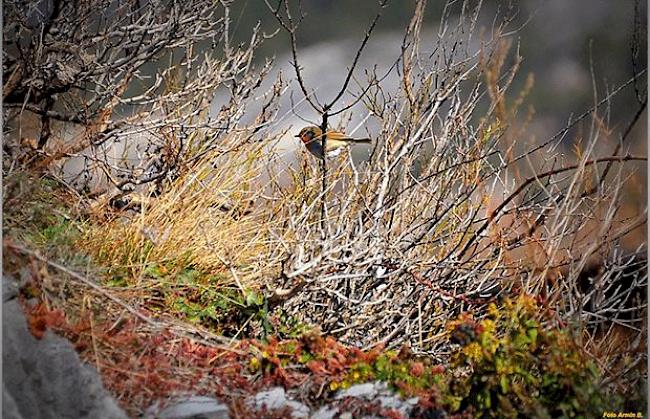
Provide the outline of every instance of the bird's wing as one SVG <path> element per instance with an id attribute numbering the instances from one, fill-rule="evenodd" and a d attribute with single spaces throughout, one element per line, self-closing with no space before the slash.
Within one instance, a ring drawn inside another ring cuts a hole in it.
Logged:
<path id="1" fill-rule="evenodd" d="M 333 130 L 329 131 L 327 131 L 327 138 L 328 140 L 341 141 L 354 141 L 354 139 L 339 131 Z"/>

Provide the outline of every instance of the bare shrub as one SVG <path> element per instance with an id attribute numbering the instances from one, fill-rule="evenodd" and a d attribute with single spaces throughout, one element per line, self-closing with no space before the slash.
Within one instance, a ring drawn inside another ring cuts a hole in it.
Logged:
<path id="1" fill-rule="evenodd" d="M 159 193 L 161 181 L 172 179 L 187 170 L 200 156 L 218 148 L 223 154 L 251 139 L 250 134 L 261 127 L 274 111 L 273 102 L 278 92 L 273 89 L 265 98 L 267 105 L 252 124 L 243 125 L 240 121 L 260 84 L 270 67 L 270 60 L 260 67 L 253 63 L 253 53 L 264 38 L 258 27 L 253 28 L 247 44 L 232 44 L 229 11 L 230 1 L 198 1 L 188 2 L 164 1 L 96 0 L 78 3 L 53 0 L 49 1 L 12 1 L 5 4 L 4 50 L 4 72 L 6 79 L 3 92 L 6 127 L 5 136 L 12 140 L 12 154 L 30 167 L 60 169 L 58 174 L 77 189 L 85 188 L 95 196 L 107 191 L 107 183 L 120 191 L 131 191 L 134 186 L 154 182 Z M 229 143 L 223 136 L 233 132 L 249 133 L 238 137 L 238 144 Z M 223 104 L 220 108 L 210 109 L 216 94 L 220 94 Z M 26 121 L 33 121 L 31 131 Z"/>
<path id="2" fill-rule="evenodd" d="M 315 171 L 304 164 L 300 184 L 271 194 L 292 198 L 277 206 L 270 234 L 279 241 L 271 260 L 284 260 L 272 299 L 281 300 L 283 308 L 352 344 L 368 347 L 382 343 L 394 348 L 404 343 L 437 354 L 446 340 L 444 325 L 451 314 L 515 291 L 533 293 L 548 301 L 565 321 L 593 324 L 607 312 L 609 321 L 624 312 L 635 312 L 633 323 L 625 323 L 637 332 L 645 307 L 644 299 L 633 301 L 627 294 L 643 295 L 648 281 L 644 263 L 621 259 L 618 239 L 647 222 L 645 209 L 630 219 L 617 216 L 629 172 L 623 162 L 644 161 L 646 157 L 620 153 L 621 146 L 603 157 L 597 145 L 613 133 L 602 123 L 598 111 L 614 94 L 638 81 L 639 74 L 615 90 L 554 137 L 540 144 L 531 144 L 519 138 L 524 131 L 514 118 L 532 81 L 511 105 L 505 98 L 521 61 L 516 50 L 511 54 L 511 8 L 489 32 L 481 34 L 481 48 L 474 47 L 471 39 L 477 39 L 480 6 L 450 5 L 433 40 L 421 36 L 423 2 L 418 2 L 415 14 L 406 32 L 398 65 L 402 80 L 397 93 L 387 97 L 377 76 L 372 73 L 357 96 L 366 106 L 369 118 L 381 126 L 368 163 L 357 168 L 351 159 L 336 160 L 332 169 Z M 593 258 L 609 261 L 609 273 L 630 269 L 636 273 L 631 284 L 623 285 L 612 277 L 620 294 L 611 295 L 607 307 L 584 309 L 594 294 L 602 291 L 603 276 L 586 288 L 578 285 L 587 262 Z M 594 122 L 585 147 L 571 156 L 563 154 L 557 144 L 572 126 L 590 116 Z M 270 7 L 292 36 L 300 19 L 290 17 L 290 8 Z M 326 123 L 337 98 L 326 105 L 312 104 Z M 298 78 L 301 70 L 292 37 L 294 65 Z M 304 95 L 311 97 L 311 90 L 301 84 Z M 624 143 L 628 134 L 624 131 L 619 142 Z M 645 103 L 639 103 L 639 114 L 645 109 Z"/>

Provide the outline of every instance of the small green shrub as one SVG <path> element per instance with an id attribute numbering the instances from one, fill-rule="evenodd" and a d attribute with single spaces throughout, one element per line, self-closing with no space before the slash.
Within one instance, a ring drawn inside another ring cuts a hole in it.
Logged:
<path id="1" fill-rule="evenodd" d="M 454 381 L 451 387 L 461 399 L 459 410 L 471 408 L 480 416 L 495 417 L 600 417 L 604 411 L 615 410 L 622 402 L 616 398 L 608 398 L 604 389 L 599 387 L 600 375 L 597 366 L 577 344 L 570 330 L 552 326 L 551 315 L 541 307 L 533 297 L 523 295 L 515 299 L 506 299 L 501 307 L 491 303 L 486 317 L 479 321 L 466 314 L 450 324 L 452 341 L 461 345 L 460 351 L 452 358 L 451 368 L 469 369 L 470 373 Z"/>

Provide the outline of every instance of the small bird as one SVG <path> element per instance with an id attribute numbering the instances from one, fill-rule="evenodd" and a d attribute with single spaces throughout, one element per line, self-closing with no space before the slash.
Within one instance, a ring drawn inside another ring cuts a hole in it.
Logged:
<path id="1" fill-rule="evenodd" d="M 366 138 L 358 139 L 349 137 L 345 134 L 335 130 L 330 130 L 326 132 L 326 138 L 325 149 L 328 156 L 337 155 L 343 148 L 355 143 L 370 143 L 370 139 Z M 319 158 L 323 158 L 322 139 L 323 136 L 321 128 L 317 126 L 309 126 L 304 128 L 294 137 L 298 137 L 306 147 L 310 153 Z"/>

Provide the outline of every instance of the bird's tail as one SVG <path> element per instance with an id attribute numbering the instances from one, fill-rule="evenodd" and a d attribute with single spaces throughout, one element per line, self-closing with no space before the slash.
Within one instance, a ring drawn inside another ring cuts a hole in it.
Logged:
<path id="1" fill-rule="evenodd" d="M 350 142 L 359 143 L 369 143 L 372 141 L 368 138 L 363 138 L 359 139 L 350 137 L 338 131 L 328 131 L 327 135 L 327 139 L 331 141 L 342 141 L 352 143 Z"/>
<path id="2" fill-rule="evenodd" d="M 368 138 L 361 138 L 341 137 L 342 138 L 332 139 L 328 138 L 329 143 L 332 144 L 338 144 L 342 146 L 346 144 L 370 143 L 372 141 Z"/>

